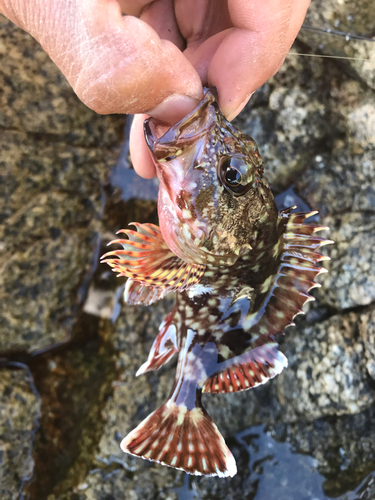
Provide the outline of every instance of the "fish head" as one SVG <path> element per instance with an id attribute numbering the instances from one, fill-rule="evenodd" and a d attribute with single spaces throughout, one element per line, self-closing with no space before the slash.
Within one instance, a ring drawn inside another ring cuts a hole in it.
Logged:
<path id="1" fill-rule="evenodd" d="M 252 250 L 255 241 L 259 236 L 262 224 L 276 223 L 278 211 L 273 196 L 263 175 L 263 163 L 254 140 L 243 134 L 228 122 L 221 112 L 213 92 L 207 88 L 203 99 L 192 112 L 165 132 L 165 126 L 153 118 L 145 120 L 145 137 L 153 158 L 160 183 L 158 203 L 159 223 L 164 240 L 172 251 L 184 261 L 202 264 L 223 265 L 232 265 L 247 252 Z"/>

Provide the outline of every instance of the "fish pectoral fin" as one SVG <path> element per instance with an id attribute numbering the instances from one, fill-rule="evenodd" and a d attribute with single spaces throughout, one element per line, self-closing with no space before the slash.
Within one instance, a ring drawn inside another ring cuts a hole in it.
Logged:
<path id="1" fill-rule="evenodd" d="M 175 325 L 173 324 L 173 320 L 175 313 L 174 309 L 167 317 L 160 327 L 159 333 L 154 341 L 147 360 L 139 369 L 135 375 L 138 376 L 152 370 L 156 370 L 168 362 L 179 350 L 177 343 L 177 331 Z"/>
<path id="2" fill-rule="evenodd" d="M 272 342 L 254 348 L 242 354 L 224 362 L 225 367 L 207 379 L 203 387 L 203 392 L 216 393 L 223 393 L 236 392 L 249 389 L 257 386 L 263 384 L 277 375 L 288 365 L 287 359 L 283 353 L 279 351 L 277 342 Z"/>
<path id="3" fill-rule="evenodd" d="M 177 405 L 170 400 L 150 415 L 121 442 L 121 449 L 125 452 L 149 460 L 183 470 L 189 474 L 211 476 L 232 477 L 236 474 L 237 470 L 234 458 L 213 421 L 202 407 L 197 407 L 189 411 L 185 405 Z"/>
<path id="4" fill-rule="evenodd" d="M 125 292 L 125 298 L 130 299 L 130 303 L 150 304 L 161 298 L 167 293 L 173 291 L 184 291 L 198 283 L 205 270 L 205 266 L 197 264 L 185 262 L 174 254 L 165 243 L 159 227 L 153 224 L 145 224 L 133 223 L 137 230 L 121 230 L 117 233 L 125 233 L 129 239 L 119 239 L 111 241 L 109 245 L 116 243 L 122 245 L 122 249 L 110 251 L 101 257 L 101 262 L 106 263 L 120 276 L 126 276 L 132 280 Z"/>
<path id="5" fill-rule="evenodd" d="M 133 305 L 149 305 L 163 298 L 168 292 L 168 290 L 159 287 L 155 287 L 143 285 L 139 282 L 129 278 L 126 283 L 124 293 L 124 299 L 126 303 Z"/>

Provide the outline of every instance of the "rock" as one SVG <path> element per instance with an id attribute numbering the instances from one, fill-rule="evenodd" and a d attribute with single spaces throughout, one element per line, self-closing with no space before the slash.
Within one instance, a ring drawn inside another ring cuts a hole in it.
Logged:
<path id="1" fill-rule="evenodd" d="M 119 447 L 120 440 L 150 413 L 164 402 L 171 387 L 174 368 L 168 368 L 162 373 L 153 373 L 136 378 L 135 373 L 138 368 L 147 358 L 149 349 L 159 325 L 172 305 L 169 297 L 156 304 L 155 308 L 125 306 L 117 322 L 113 345 L 117 353 L 117 367 L 120 377 L 113 384 L 113 392 L 102 411 L 103 422 L 101 435 L 97 444 L 95 456 L 87 475 L 73 490 L 80 500 L 118 498 L 119 492 L 125 490 L 129 499 L 177 499 L 172 488 L 181 486 L 183 473 L 166 467 L 154 467 L 147 462 L 124 454 Z M 48 496 L 49 500 L 67 498 L 60 491 Z"/>
<path id="2" fill-rule="evenodd" d="M 375 317 L 374 312 L 360 314 L 350 313 L 343 316 L 333 316 L 325 321 L 299 328 L 289 336 L 289 331 L 283 346 L 283 350 L 289 360 L 289 366 L 275 381 L 277 397 L 282 404 L 282 420 L 291 421 L 298 419 L 311 420 L 327 415 L 340 415 L 357 413 L 371 406 L 375 401 L 375 393 L 366 362 L 371 358 L 369 351 L 374 334 L 374 329 L 362 327 L 362 335 L 358 339 L 358 331 L 359 325 L 371 325 Z"/>
<path id="3" fill-rule="evenodd" d="M 349 60 L 340 60 L 340 64 L 351 74 L 360 78 L 369 86 L 375 89 L 375 69 L 374 65 L 375 53 L 375 47 L 373 41 L 357 40 L 353 37 L 340 37 L 322 33 L 317 33 L 307 30 L 301 30 L 298 38 L 310 46 L 315 54 L 319 52 L 327 55 L 353 58 Z M 364 35 L 371 39 L 373 35 L 372 3 L 365 0 L 353 4 L 349 2 L 338 2 L 334 0 L 318 0 L 309 7 L 305 21 L 306 25 L 319 28 L 336 30 L 357 35 Z"/>
<path id="4" fill-rule="evenodd" d="M 18 28 L 10 21 L 0 14 L 0 53 L 3 57 L 0 72 L 0 87 L 2 91 L 0 97 L 0 128 L 27 132 L 31 141 L 43 137 L 69 144 L 100 147 L 118 146 L 120 138 L 123 132 L 124 122 L 121 117 L 101 116 L 94 113 L 79 101 L 65 78 L 34 38 Z"/>
<path id="5" fill-rule="evenodd" d="M 32 455 L 32 450 L 34 437 L 41 411 L 39 396 L 33 384 L 31 374 L 25 368 L 19 369 L 21 365 L 13 368 L 9 367 L 0 370 L 0 495 L 2 500 L 18 500 L 21 496 L 24 482 L 32 476 L 34 467 L 34 461 Z"/>
<path id="6" fill-rule="evenodd" d="M 0 278 L 0 351 L 21 350 L 33 351 L 43 349 L 66 338 L 74 325 L 74 314 L 83 296 L 84 289 L 79 290 L 94 263 L 93 259 L 99 243 L 99 222 L 101 215 L 101 185 L 105 180 L 109 154 L 98 149 L 88 150 L 57 143 L 52 145 L 48 140 L 31 141 L 27 134 L 14 132 L 4 132 L 0 140 L 3 157 L 1 168 L 3 195 L 0 204 L 0 239 L 1 243 L 0 264 L 1 271 Z"/>
<path id="7" fill-rule="evenodd" d="M 111 167 L 115 162 L 121 140 L 124 120 L 120 117 L 100 117 L 85 107 L 77 98 L 64 78 L 36 41 L 1 16 L 0 37 L 0 50 L 4 56 L 0 71 L 1 97 L 0 125 L 3 129 L 0 140 L 1 161 L 0 168 L 2 195 L 0 202 L 0 352 L 19 351 L 39 351 L 64 340 L 69 336 L 75 323 L 75 314 L 85 294 L 85 282 L 92 271 L 98 248 L 104 185 Z"/>
<path id="8" fill-rule="evenodd" d="M 319 207 L 326 218 L 323 222 L 332 229 L 328 235 L 335 243 L 328 251 L 332 261 L 327 266 L 329 273 L 322 278 L 323 287 L 317 295 L 322 302 L 338 309 L 345 309 L 360 305 L 367 305 L 375 300 L 374 251 L 373 253 L 375 196 L 374 186 L 375 178 L 375 148 L 372 139 L 374 135 L 374 126 L 369 109 L 374 109 L 367 103 L 373 93 L 365 92 L 360 96 L 359 88 L 352 88 L 351 93 L 338 108 L 339 113 L 346 123 L 345 138 L 334 141 L 331 153 L 320 156 L 319 161 L 311 162 L 305 173 L 296 183 L 301 194 L 314 207 Z M 349 105 L 354 98 L 359 106 L 353 111 Z"/>
<path id="9" fill-rule="evenodd" d="M 323 289 L 319 290 L 317 294 L 321 302 L 340 309 L 345 309 L 360 305 L 367 305 L 375 301 L 375 274 L 374 270 L 375 258 L 373 247 L 373 243 L 375 236 L 375 216 L 368 213 L 353 212 L 355 213 L 344 214 L 340 217 L 326 218 L 324 222 L 332 228 L 328 236 L 336 243 L 329 248 L 328 252 L 332 260 L 326 266 L 329 272 L 321 278 Z"/>
<path id="10" fill-rule="evenodd" d="M 294 452 L 313 457 L 316 461 L 315 466 L 326 479 L 322 485 L 325 493 L 329 497 L 338 497 L 343 500 L 367 498 L 372 500 L 374 491 L 374 478 L 375 456 L 373 444 L 375 439 L 374 430 L 375 407 L 373 406 L 367 410 L 353 415 L 346 415 L 336 419 L 319 419 L 309 423 L 303 421 L 293 424 L 277 426 L 269 430 L 274 438 L 284 440 L 292 445 Z M 344 493 L 355 489 L 358 495 L 347 495 Z"/>

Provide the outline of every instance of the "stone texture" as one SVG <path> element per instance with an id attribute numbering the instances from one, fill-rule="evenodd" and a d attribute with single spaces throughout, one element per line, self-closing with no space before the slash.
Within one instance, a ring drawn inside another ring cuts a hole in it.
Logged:
<path id="1" fill-rule="evenodd" d="M 2 500 L 19 500 L 25 480 L 33 476 L 34 462 L 32 456 L 32 446 L 40 412 L 40 399 L 33 385 L 32 379 L 28 371 L 24 369 L 13 369 L 9 367 L 0 370 L 0 496 Z"/>
<path id="2" fill-rule="evenodd" d="M 334 316 L 325 321 L 298 329 L 289 336 L 282 347 L 289 361 L 289 367 L 275 381 L 277 395 L 283 406 L 283 419 L 290 421 L 300 418 L 310 420 L 326 415 L 354 414 L 367 408 L 375 402 L 375 393 L 369 371 L 367 367 L 371 355 L 369 351 L 374 333 L 374 328 L 366 327 L 374 321 L 375 316 L 373 311 L 369 313 L 358 314 L 350 313 L 343 316 Z M 360 327 L 362 331 L 360 337 L 357 333 Z"/>
<path id="3" fill-rule="evenodd" d="M 366 84 L 375 89 L 375 44 L 370 41 L 357 40 L 343 37 L 332 36 L 328 34 L 315 33 L 302 29 L 298 38 L 309 45 L 314 53 L 319 52 L 327 55 L 354 58 L 350 60 L 339 61 L 347 71 L 363 80 Z M 317 0 L 311 4 L 305 20 L 305 24 L 316 27 L 337 30 L 366 36 L 371 39 L 374 35 L 373 28 L 373 6 L 371 0 L 362 0 L 354 4 L 347 0 L 338 2 L 334 0 Z"/>
<path id="4" fill-rule="evenodd" d="M 85 107 L 76 97 L 64 78 L 35 40 L 1 17 L 0 36 L 0 53 L 4 56 L 0 71 L 0 126 L 2 130 L 0 141 L 0 181 L 2 188 L 0 204 L 0 352 L 25 350 L 39 351 L 67 338 L 71 332 L 75 321 L 75 313 L 84 296 L 85 287 L 98 247 L 103 198 L 103 186 L 118 155 L 118 145 L 121 140 L 124 119 L 120 117 L 100 117 Z"/>
<path id="5" fill-rule="evenodd" d="M 123 128 L 123 118 L 110 116 L 100 116 L 94 113 L 78 100 L 65 78 L 41 47 L 33 38 L 18 28 L 0 14 L 0 54 L 2 61 L 0 68 L 0 127 L 29 133 L 32 137 L 37 139 L 41 135 L 47 135 L 51 140 L 56 139 L 72 144 L 99 147 L 117 145 Z"/>

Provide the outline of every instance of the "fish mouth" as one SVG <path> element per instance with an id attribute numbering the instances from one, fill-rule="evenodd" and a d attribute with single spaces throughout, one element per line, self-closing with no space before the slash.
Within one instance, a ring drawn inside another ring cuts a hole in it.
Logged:
<path id="1" fill-rule="evenodd" d="M 190 263 L 221 265 L 233 265 L 240 255 L 227 247 L 212 243 L 216 222 L 209 219 L 198 211 L 195 206 L 195 201 L 204 187 L 204 182 L 201 169 L 194 168 L 200 163 L 207 146 L 207 140 L 217 123 L 218 106 L 214 94 L 207 88 L 204 98 L 191 113 L 170 128 L 153 118 L 147 119 L 144 124 L 144 131 L 147 144 L 150 149 L 160 183 L 158 203 L 159 224 L 165 242 L 174 253 L 183 260 Z"/>

